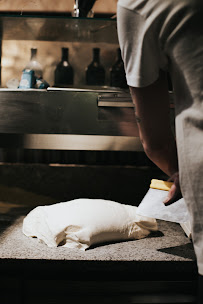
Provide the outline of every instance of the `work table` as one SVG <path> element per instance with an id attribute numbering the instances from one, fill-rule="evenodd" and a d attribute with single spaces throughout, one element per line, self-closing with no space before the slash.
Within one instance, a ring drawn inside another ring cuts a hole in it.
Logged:
<path id="1" fill-rule="evenodd" d="M 182 303 L 193 304 L 197 278 L 197 271 L 194 251 L 191 240 L 187 237 L 179 224 L 162 221 L 158 221 L 159 231 L 153 233 L 145 239 L 96 245 L 85 252 L 61 247 L 49 248 L 35 238 L 28 238 L 22 232 L 22 222 L 27 213 L 37 205 L 42 205 L 69 200 L 80 197 L 103 198 L 128 204 L 137 205 L 148 189 L 151 178 L 160 178 L 160 173 L 151 168 L 111 166 L 54 166 L 15 164 L 17 165 L 1 165 L 0 184 L 1 199 L 0 206 L 0 290 L 2 303 L 29 304 L 61 304 L 65 303 L 74 304 L 103 304 L 168 303 Z"/>
<path id="2" fill-rule="evenodd" d="M 78 295 L 78 290 L 87 296 L 93 289 L 96 294 L 101 293 L 101 287 L 106 297 L 108 293 L 116 292 L 116 299 L 128 296 L 129 303 L 139 303 L 131 299 L 131 294 L 147 294 L 151 293 L 155 294 L 168 292 L 169 288 L 171 293 L 182 297 L 182 293 L 187 295 L 191 301 L 185 303 L 193 303 L 191 299 L 193 299 L 197 275 L 195 256 L 191 240 L 187 237 L 179 224 L 158 220 L 159 231 L 153 233 L 145 239 L 105 244 L 101 244 L 85 251 L 60 247 L 54 248 L 50 248 L 36 238 L 28 238 L 22 232 L 22 228 L 23 218 L 29 210 L 21 208 L 13 213 L 2 214 L 0 218 L 0 265 L 1 273 L 0 280 L 2 283 L 13 281 L 17 287 L 16 294 L 20 304 L 22 299 L 22 290 L 26 289 L 25 293 L 28 298 L 34 287 L 37 291 L 35 295 L 37 300 L 41 293 L 46 293 L 51 289 L 55 290 L 56 296 L 65 288 L 71 289 L 72 296 Z M 141 303 L 155 303 L 153 302 L 138 302 Z M 35 303 L 30 300 L 26 303 Z M 118 297 L 118 289 L 121 294 Z M 81 298 L 78 298 L 78 304 Z"/>
<path id="3" fill-rule="evenodd" d="M 22 227 L 24 215 L 11 215 L 7 214 L 1 216 L 1 231 L 0 240 L 1 244 L 0 251 L 0 258 L 12 260 L 20 259 L 25 260 L 39 260 L 66 261 L 66 265 L 70 261 L 94 261 L 98 263 L 102 261 L 121 262 L 132 262 L 132 265 L 138 265 L 139 262 L 155 263 L 159 262 L 165 264 L 161 267 L 168 267 L 166 266 L 169 262 L 179 265 L 176 270 L 180 269 L 182 272 L 182 265 L 184 265 L 185 270 L 195 271 L 195 257 L 192 242 L 185 234 L 179 224 L 158 220 L 158 231 L 152 233 L 145 239 L 105 244 L 99 244 L 85 251 L 74 249 L 65 248 L 61 246 L 54 248 L 50 248 L 45 244 L 36 238 L 32 238 L 25 236 L 22 232 Z M 22 207 L 22 211 L 27 212 Z"/>

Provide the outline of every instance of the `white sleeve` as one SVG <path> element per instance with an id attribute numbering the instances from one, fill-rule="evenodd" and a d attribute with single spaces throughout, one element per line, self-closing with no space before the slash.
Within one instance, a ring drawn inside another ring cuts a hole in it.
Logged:
<path id="1" fill-rule="evenodd" d="M 165 69 L 167 65 L 167 59 L 165 55 L 160 50 L 158 39 L 156 36 L 156 32 L 153 31 L 153 24 L 149 24 L 149 22 L 141 15 L 135 11 L 130 10 L 118 5 L 117 8 L 117 17 L 118 37 L 122 55 L 125 67 L 127 82 L 129 86 L 136 87 L 144 87 L 150 85 L 158 79 L 160 69 Z"/>

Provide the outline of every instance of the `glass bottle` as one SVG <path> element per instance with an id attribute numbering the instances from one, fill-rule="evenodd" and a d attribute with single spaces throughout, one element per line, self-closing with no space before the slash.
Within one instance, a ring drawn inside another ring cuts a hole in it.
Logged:
<path id="1" fill-rule="evenodd" d="M 93 13 L 92 8 L 96 0 L 75 0 L 74 9 L 73 13 L 72 11 L 72 16 L 75 17 L 89 17 L 89 18 L 94 16 L 94 11 Z"/>
<path id="2" fill-rule="evenodd" d="M 55 70 L 55 86 L 64 86 L 73 85 L 74 81 L 74 71 L 72 66 L 70 65 L 68 55 L 69 57 L 69 49 L 64 47 L 60 50 L 62 50 L 62 55 L 61 60 L 58 64 Z"/>
<path id="3" fill-rule="evenodd" d="M 93 48 L 93 59 L 86 69 L 86 84 L 89 85 L 97 85 L 101 86 L 105 84 L 105 71 L 104 67 L 100 64 L 100 49 L 98 48 Z"/>
<path id="4" fill-rule="evenodd" d="M 31 56 L 30 60 L 26 66 L 25 69 L 33 70 L 34 72 L 35 77 L 39 79 L 41 79 L 43 77 L 42 66 L 38 61 L 37 58 L 37 48 L 31 48 Z"/>
<path id="5" fill-rule="evenodd" d="M 167 78 L 168 86 L 168 90 L 169 92 L 173 92 L 173 86 L 171 77 L 169 73 L 167 73 Z"/>
<path id="6" fill-rule="evenodd" d="M 116 61 L 112 67 L 111 66 L 110 73 L 110 86 L 115 87 L 126 88 L 128 87 L 126 79 L 126 75 L 124 67 L 124 64 L 121 55 L 121 51 L 119 47 L 117 50 L 117 57 Z"/>

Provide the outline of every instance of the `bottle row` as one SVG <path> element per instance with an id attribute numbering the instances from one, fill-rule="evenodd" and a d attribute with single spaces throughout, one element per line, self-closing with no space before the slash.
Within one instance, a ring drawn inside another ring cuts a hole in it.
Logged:
<path id="1" fill-rule="evenodd" d="M 37 49 L 32 47 L 31 52 L 31 57 L 29 62 L 23 71 L 19 87 L 24 89 L 29 88 L 45 88 L 50 85 L 43 79 L 43 73 L 41 64 L 37 61 Z M 84 72 L 85 74 L 85 84 L 88 86 L 104 86 L 106 83 L 106 71 L 100 60 L 100 48 L 93 48 L 92 53 L 92 60 L 87 66 Z M 54 74 L 54 86 L 61 87 L 66 87 L 74 85 L 74 68 L 69 61 L 69 49 L 64 46 L 61 50 L 61 61 L 57 65 Z M 121 56 L 121 52 L 119 48 L 117 48 L 116 60 L 112 66 L 109 71 L 110 75 L 110 81 L 109 85 L 112 87 L 127 88 L 127 84 L 123 61 Z"/>

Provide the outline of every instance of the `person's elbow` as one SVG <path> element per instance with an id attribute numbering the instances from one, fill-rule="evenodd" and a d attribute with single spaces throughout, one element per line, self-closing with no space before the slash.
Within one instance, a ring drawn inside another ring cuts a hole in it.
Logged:
<path id="1" fill-rule="evenodd" d="M 158 156 L 161 155 L 167 151 L 169 147 L 168 148 L 168 143 L 166 143 L 163 141 L 152 140 L 148 139 L 149 140 L 145 140 L 142 138 L 140 138 L 145 154 L 152 160 L 155 158 L 156 160 Z"/>

